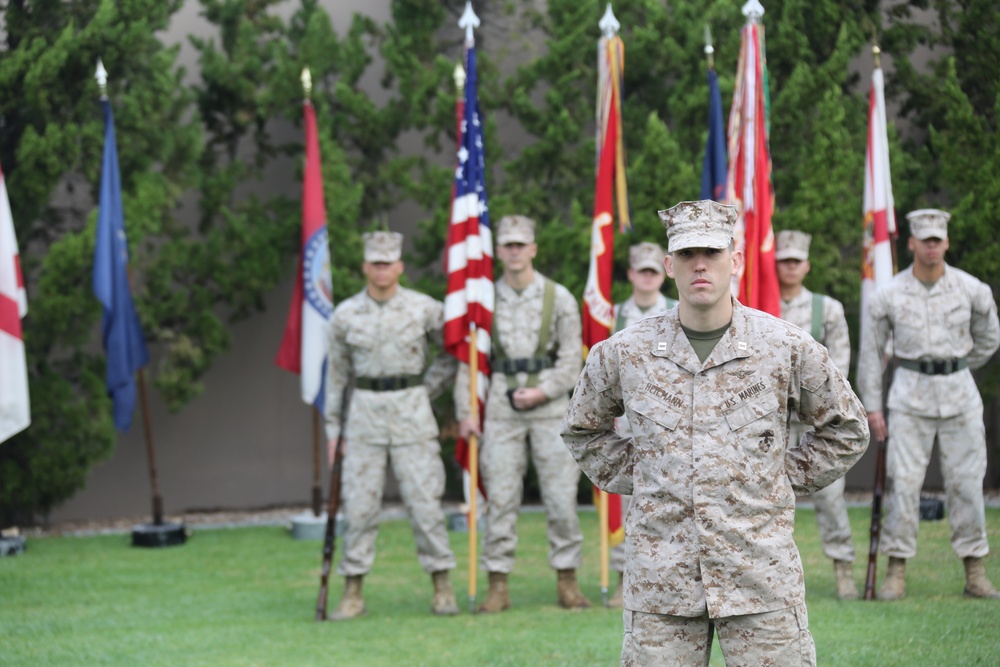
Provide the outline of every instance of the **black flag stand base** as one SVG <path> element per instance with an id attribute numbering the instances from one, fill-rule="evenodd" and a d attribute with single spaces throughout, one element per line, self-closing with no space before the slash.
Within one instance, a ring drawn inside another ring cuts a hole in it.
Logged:
<path id="1" fill-rule="evenodd" d="M 148 524 L 140 524 L 133 527 L 131 535 L 132 539 L 132 546 L 156 548 L 182 545 L 186 542 L 187 532 L 183 523 L 164 522 L 159 524 L 154 523 Z"/>
<path id="2" fill-rule="evenodd" d="M 153 505 L 153 523 L 134 525 L 131 535 L 133 547 L 147 547 L 151 548 L 183 545 L 187 538 L 187 532 L 183 523 L 164 522 L 163 517 L 162 500 L 159 494 L 154 494 Z"/>
<path id="3" fill-rule="evenodd" d="M 26 543 L 25 537 L 21 535 L 15 530 L 11 530 L 9 535 L 7 530 L 0 533 L 0 557 L 16 556 L 24 552 Z"/>

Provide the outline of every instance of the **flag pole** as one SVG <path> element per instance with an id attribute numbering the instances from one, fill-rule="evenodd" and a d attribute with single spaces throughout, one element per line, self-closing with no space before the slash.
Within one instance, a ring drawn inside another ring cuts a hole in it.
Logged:
<path id="1" fill-rule="evenodd" d="M 159 488 L 155 453 L 152 432 L 150 413 L 148 402 L 146 384 L 144 374 L 144 369 L 140 368 L 137 372 L 137 382 L 139 386 L 141 407 L 149 470 L 152 494 L 153 523 L 158 526 L 163 525 L 163 503 Z"/>
<path id="2" fill-rule="evenodd" d="M 478 466 L 478 438 L 475 433 L 471 433 L 468 440 L 469 493 L 468 532 L 469 562 L 469 580 L 468 585 L 470 614 L 476 614 L 477 572 L 478 521 L 477 503 L 479 491 Z M 469 350 L 471 420 L 473 424 L 480 424 L 478 398 L 478 363 L 477 330 L 475 323 L 471 323 Z"/>
<path id="3" fill-rule="evenodd" d="M 162 497 L 159 490 L 155 451 L 152 434 L 144 371 L 141 367 L 136 373 L 137 382 L 139 386 L 141 410 L 143 418 L 144 437 L 147 453 L 148 466 L 152 492 L 152 508 L 153 524 L 159 526 L 163 524 L 163 508 Z M 101 59 L 98 58 L 95 76 L 99 88 L 101 100 L 108 101 L 107 90 L 107 82 L 108 74 Z M 131 266 L 128 270 L 129 288 L 133 291 Z"/>
<path id="4" fill-rule="evenodd" d="M 607 608 L 609 599 L 610 557 L 609 498 L 608 491 L 598 489 L 598 504 L 600 567 L 600 582 L 602 601 L 602 605 Z M 605 40 L 611 40 L 616 36 L 620 28 L 620 24 L 614 14 L 611 3 L 608 2 L 604 13 L 599 22 L 599 28 Z M 599 79 L 598 86 L 598 119 L 602 113 L 603 96 L 600 90 L 604 82 Z M 627 202 L 618 201 L 619 215 L 627 215 Z M 618 72 L 616 67 L 610 74 L 613 88 L 617 85 Z M 622 165 L 616 170 L 616 174 L 619 179 L 624 179 L 624 169 Z M 617 131 L 618 141 L 622 141 L 621 133 Z M 608 53 L 602 53 L 599 57 L 606 58 Z M 619 115 L 618 121 L 619 125 L 621 120 Z"/>
<path id="5" fill-rule="evenodd" d="M 470 614 L 476 614 L 478 524 L 477 505 L 479 484 L 478 455 L 478 437 L 472 432 L 468 440 L 469 496 L 468 530 L 469 540 L 469 558 L 468 593 Z M 478 399 L 478 362 L 477 329 L 475 322 L 470 322 L 469 341 L 470 395 L 471 419 L 473 424 L 480 425 Z M 463 13 L 459 19 L 458 26 L 465 29 L 465 45 L 467 50 L 475 44 L 474 29 L 480 25 L 480 20 L 473 10 L 471 1 L 467 1 Z M 461 90 L 464 94 L 466 73 L 462 69 L 461 82 Z M 456 88 L 459 82 L 458 68 L 455 74 Z M 461 120 L 459 126 L 459 139 L 461 136 Z"/>
<path id="6" fill-rule="evenodd" d="M 311 502 L 313 515 L 318 518 L 323 514 L 323 503 L 321 473 L 321 428 L 320 409 L 312 405 L 312 426 L 313 480 L 311 496 Z M 311 94 L 312 84 L 311 73 L 308 67 L 304 67 L 299 78 L 303 86 L 304 104 L 311 105 Z"/>
<path id="7" fill-rule="evenodd" d="M 132 527 L 132 546 L 158 547 L 182 544 L 186 541 L 186 529 L 182 523 L 169 523 L 164 521 L 163 503 L 159 488 L 155 449 L 144 368 L 140 366 L 135 373 L 135 380 L 138 387 L 152 496 L 152 524 L 143 524 Z M 102 59 L 98 58 L 95 76 L 100 92 L 100 99 L 110 111 L 107 89 L 108 72 L 103 65 Z M 126 279 L 129 293 L 133 293 L 133 275 L 130 266 L 126 265 Z M 117 155 L 115 158 L 114 175 L 102 172 L 102 179 L 111 178 L 117 183 Z M 105 121 L 111 123 L 109 110 Z M 102 196 L 101 207 L 107 205 Z M 106 137 L 105 151 L 109 150 Z M 115 205 L 120 207 L 120 201 Z M 120 200 L 120 191 L 117 196 Z"/>
<path id="8" fill-rule="evenodd" d="M 710 70 L 714 69 L 714 48 L 712 42 L 712 36 L 710 27 L 707 23 L 704 28 L 704 34 L 705 44 L 704 51 L 707 63 L 707 68 Z"/>
<path id="9" fill-rule="evenodd" d="M 464 95 L 466 76 L 465 70 L 461 62 L 456 64 L 456 66 L 453 72 L 453 77 L 456 89 L 456 142 L 460 144 L 461 140 L 461 129 L 464 113 Z"/>

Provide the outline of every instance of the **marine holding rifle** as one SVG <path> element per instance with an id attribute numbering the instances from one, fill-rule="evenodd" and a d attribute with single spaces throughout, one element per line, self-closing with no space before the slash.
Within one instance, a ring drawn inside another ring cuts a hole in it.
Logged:
<path id="1" fill-rule="evenodd" d="M 829 296 L 814 293 L 803 287 L 804 279 L 811 269 L 809 254 L 812 236 L 798 230 L 783 230 L 777 234 L 775 258 L 781 298 L 781 317 L 809 333 L 812 338 L 826 347 L 832 360 L 846 377 L 850 366 L 851 350 L 848 327 L 842 303 Z M 828 486 L 812 494 L 824 554 L 833 561 L 838 598 L 846 600 L 858 598 L 858 593 L 852 575 L 852 563 L 856 559 L 851 537 L 851 528 L 844 496 L 846 477 L 840 477 Z M 793 412 L 790 416 L 789 437 L 791 443 L 797 443 L 808 429 Z"/>
<path id="2" fill-rule="evenodd" d="M 868 307 L 872 328 L 862 334 L 859 383 L 874 440 L 888 440 L 886 460 L 887 494 L 881 552 L 889 556 L 888 574 L 876 597 L 893 601 L 905 596 L 905 562 L 916 554 L 919 519 L 919 497 L 933 445 L 938 442 L 950 524 L 952 549 L 964 561 L 966 577 L 965 596 L 1000 599 L 999 593 L 986 576 L 983 559 L 988 553 L 983 485 L 987 461 L 982 399 L 970 370 L 984 365 L 1000 345 L 1000 324 L 991 288 L 967 273 L 947 264 L 949 212 L 924 208 L 907 214 L 911 235 L 907 243 L 914 262 L 874 295 Z M 883 410 L 882 359 L 891 338 L 897 364 L 885 407 L 891 412 L 887 423 Z"/>
<path id="3" fill-rule="evenodd" d="M 344 546 L 337 573 L 346 577 L 343 596 L 331 620 L 345 620 L 366 613 L 361 582 L 372 568 L 387 465 L 391 464 L 404 503 L 409 513 L 421 567 L 433 577 L 432 612 L 443 616 L 459 613 L 447 572 L 456 566 L 450 546 L 441 501 L 445 484 L 445 472 L 438 439 L 439 430 L 429 402 L 451 383 L 457 362 L 449 355 L 439 354 L 427 370 L 430 343 L 442 346 L 443 304 L 429 297 L 399 285 L 403 235 L 391 232 L 365 233 L 363 272 L 367 279 L 366 289 L 341 303 L 334 311 L 330 323 L 329 365 L 326 406 L 326 428 L 332 460 L 343 427 L 345 439 L 343 469 Z M 349 402 L 343 400 L 345 392 L 351 391 Z"/>
<path id="4" fill-rule="evenodd" d="M 558 571 L 558 604 L 565 608 L 582 608 L 591 606 L 577 585 L 576 572 L 581 563 L 582 536 L 576 501 L 580 470 L 560 439 L 560 424 L 572 389 L 582 366 L 581 325 L 577 301 L 566 288 L 535 272 L 532 263 L 537 251 L 534 220 L 520 215 L 505 216 L 497 223 L 496 254 L 503 265 L 503 277 L 496 282 L 493 327 L 492 374 L 481 442 L 480 467 L 487 498 L 482 564 L 489 573 L 489 589 L 479 612 L 499 612 L 511 606 L 507 579 L 514 566 L 517 537 L 516 526 L 527 466 L 528 442 L 548 519 L 549 564 Z M 469 370 L 463 363 L 456 378 L 455 399 L 461 437 L 466 438 L 479 427 L 470 420 Z"/>

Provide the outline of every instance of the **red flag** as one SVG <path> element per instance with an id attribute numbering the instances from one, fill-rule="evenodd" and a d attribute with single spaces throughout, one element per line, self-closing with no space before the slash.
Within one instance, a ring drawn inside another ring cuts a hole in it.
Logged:
<path id="1" fill-rule="evenodd" d="M 594 209 L 588 279 L 583 296 L 583 344 L 587 350 L 610 335 L 613 324 L 613 306 L 611 294 L 613 270 L 614 217 L 615 199 L 617 198 L 620 227 L 623 232 L 630 227 L 626 182 L 625 161 L 621 114 L 621 92 L 623 73 L 624 48 L 622 41 L 615 33 L 601 37 L 598 47 L 597 149 Z M 608 494 L 608 526 L 611 545 L 620 544 L 624 538 L 624 531 L 620 495 Z"/>
<path id="2" fill-rule="evenodd" d="M 743 29 L 734 96 L 729 121 L 729 148 L 730 162 L 727 181 L 727 203 L 737 206 L 739 213 L 735 233 L 736 250 L 743 252 L 744 260 L 742 271 L 734 280 L 734 293 L 743 304 L 780 317 L 780 296 L 776 272 L 774 238 L 771 222 L 774 205 L 774 197 L 771 179 L 771 161 L 768 148 L 769 108 L 763 26 L 759 20 L 763 10 L 758 3 L 746 3 L 756 4 L 759 14 L 745 8 L 749 20 Z"/>
<path id="3" fill-rule="evenodd" d="M 307 99 L 304 104 L 305 144 L 306 158 L 303 180 L 301 251 L 296 281 L 286 323 L 285 331 L 275 362 L 281 368 L 301 375 L 302 400 L 322 410 L 325 397 L 325 383 L 327 367 L 327 344 L 326 327 L 333 310 L 332 283 L 318 133 L 314 107 Z"/>
<path id="4" fill-rule="evenodd" d="M 896 224 L 889 163 L 887 129 L 882 70 L 878 66 L 873 71 L 870 94 L 868 133 L 866 153 L 863 210 L 863 244 L 861 298 L 861 331 L 865 331 L 869 325 L 867 313 L 867 303 L 876 290 L 890 282 L 895 272 L 892 255 L 890 239 L 896 236 Z"/>
<path id="5" fill-rule="evenodd" d="M 483 130 L 477 92 L 476 55 L 474 45 L 467 49 L 465 96 L 451 217 L 447 248 L 447 292 L 445 300 L 444 346 L 446 351 L 465 363 L 470 363 L 471 332 L 475 329 L 478 372 L 476 383 L 481 427 L 490 375 L 491 332 L 494 302 L 493 267 L 493 248 L 486 193 Z M 467 443 L 460 439 L 456 445 L 456 458 L 464 470 L 468 470 Z"/>
<path id="6" fill-rule="evenodd" d="M 23 277 L 20 266 L 18 247 L 3 173 L 0 168 L 0 379 L 0 443 L 28 427 L 31 422 L 26 358 L 22 332 L 21 320 L 27 313 L 27 303 Z"/>

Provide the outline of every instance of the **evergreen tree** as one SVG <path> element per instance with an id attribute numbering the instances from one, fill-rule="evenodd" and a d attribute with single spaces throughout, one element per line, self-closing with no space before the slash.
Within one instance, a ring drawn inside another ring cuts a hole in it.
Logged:
<path id="1" fill-rule="evenodd" d="M 0 63 L 0 149 L 22 255 L 29 300 L 29 315 L 24 322 L 32 409 L 32 426 L 0 446 L 0 521 L 29 521 L 36 512 L 44 513 L 81 487 L 91 464 L 111 454 L 115 438 L 104 382 L 104 360 L 98 344 L 100 306 L 91 291 L 96 195 L 100 178 L 103 125 L 93 73 L 99 56 L 109 71 L 108 95 L 114 107 L 124 201 L 137 306 L 147 336 L 158 340 L 161 327 L 154 319 L 156 296 L 146 292 L 146 270 L 155 259 L 161 239 L 177 232 L 174 214 L 180 195 L 190 182 L 200 140 L 198 124 L 190 120 L 191 96 L 182 85 L 182 73 L 175 65 L 177 48 L 166 49 L 154 35 L 165 27 L 181 3 L 147 0 L 55 2 L 7 2 L 5 14 L 5 54 Z"/>

